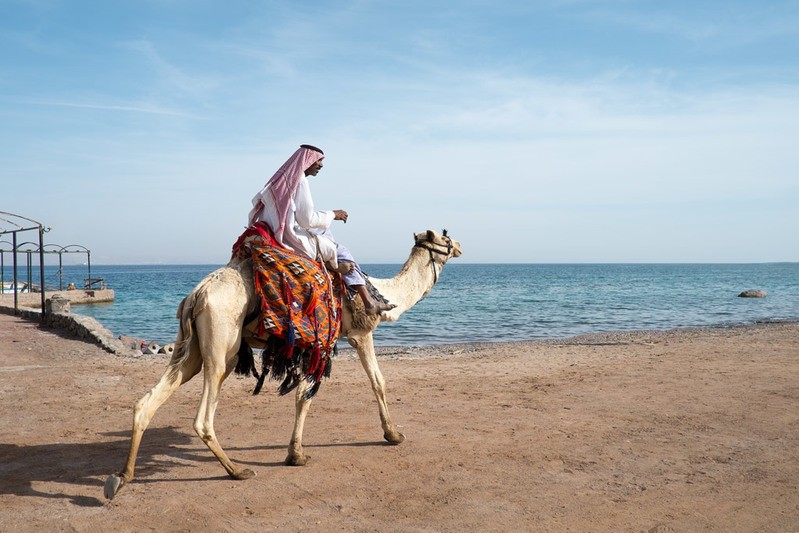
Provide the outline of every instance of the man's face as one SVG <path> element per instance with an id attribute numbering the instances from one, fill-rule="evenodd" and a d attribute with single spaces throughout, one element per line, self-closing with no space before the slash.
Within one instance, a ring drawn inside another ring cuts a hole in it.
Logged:
<path id="1" fill-rule="evenodd" d="M 312 164 L 309 168 L 305 170 L 305 176 L 316 176 L 323 166 L 323 158 Z"/>

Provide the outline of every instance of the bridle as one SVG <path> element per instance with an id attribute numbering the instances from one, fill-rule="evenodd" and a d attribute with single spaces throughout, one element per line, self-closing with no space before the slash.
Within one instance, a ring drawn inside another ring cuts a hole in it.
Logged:
<path id="1" fill-rule="evenodd" d="M 437 283 L 439 274 L 435 267 L 436 263 L 434 254 L 442 255 L 448 258 L 451 254 L 453 249 L 452 240 L 451 238 L 447 236 L 447 231 L 445 228 L 442 233 L 442 238 L 445 240 L 445 244 L 427 241 L 418 242 L 413 246 L 427 250 L 429 254 L 430 263 L 433 270 L 434 278 L 433 286 Z"/>

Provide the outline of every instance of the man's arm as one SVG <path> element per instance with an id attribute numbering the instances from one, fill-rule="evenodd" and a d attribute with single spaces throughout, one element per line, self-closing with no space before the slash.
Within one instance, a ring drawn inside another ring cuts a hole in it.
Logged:
<path id="1" fill-rule="evenodd" d="M 301 227 L 305 229 L 313 229 L 326 230 L 336 217 L 335 211 L 316 211 L 314 207 L 313 201 L 307 179 L 303 177 L 301 179 L 294 197 L 295 209 L 294 215 L 296 223 Z"/>

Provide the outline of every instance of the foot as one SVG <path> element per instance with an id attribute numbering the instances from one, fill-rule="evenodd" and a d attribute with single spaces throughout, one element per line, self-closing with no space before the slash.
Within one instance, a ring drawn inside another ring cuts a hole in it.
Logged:
<path id="1" fill-rule="evenodd" d="M 107 478 L 104 487 L 104 495 L 108 500 L 112 500 L 121 488 L 125 483 L 124 477 L 120 474 L 113 474 Z"/>
<path id="2" fill-rule="evenodd" d="M 396 304 L 391 304 L 380 302 L 373 302 L 369 305 L 365 305 L 365 311 L 367 315 L 373 316 L 396 308 Z"/>
<path id="3" fill-rule="evenodd" d="M 302 454 L 297 454 L 289 453 L 284 463 L 288 466 L 305 466 L 310 456 Z"/>
<path id="4" fill-rule="evenodd" d="M 230 477 L 237 480 L 245 480 L 250 479 L 256 476 L 256 472 L 250 469 L 241 469 L 234 472 L 230 473 Z"/>
<path id="5" fill-rule="evenodd" d="M 395 430 L 390 431 L 384 431 L 384 439 L 389 443 L 393 445 L 397 445 L 401 443 L 405 440 L 405 436 L 401 433 Z"/>

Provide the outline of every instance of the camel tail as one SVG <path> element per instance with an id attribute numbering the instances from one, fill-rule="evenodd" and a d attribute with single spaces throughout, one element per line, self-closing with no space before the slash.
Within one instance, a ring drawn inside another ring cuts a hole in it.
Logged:
<path id="1" fill-rule="evenodd" d="M 196 287 L 193 291 L 180 302 L 177 312 L 177 317 L 179 321 L 179 325 L 177 338 L 173 355 L 169 365 L 173 373 L 178 371 L 191 354 L 191 350 L 194 337 L 194 320 L 205 308 L 207 304 L 207 295 L 205 279 L 201 284 Z"/>

